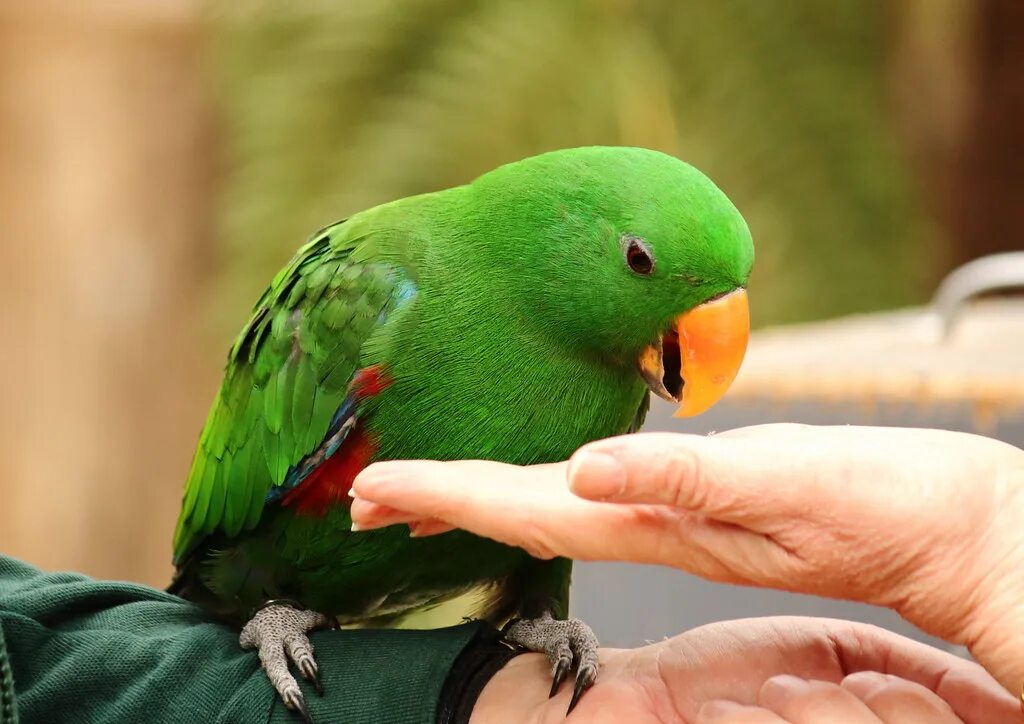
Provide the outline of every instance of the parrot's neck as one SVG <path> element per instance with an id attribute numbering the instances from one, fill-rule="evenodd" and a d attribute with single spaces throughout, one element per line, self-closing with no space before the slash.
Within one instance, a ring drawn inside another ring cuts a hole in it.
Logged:
<path id="1" fill-rule="evenodd" d="M 416 205 L 415 241 L 411 244 L 408 214 L 402 219 L 405 232 L 392 235 L 387 244 L 405 243 L 405 252 L 419 256 L 416 301 L 393 316 L 380 336 L 371 342 L 367 363 L 384 363 L 395 382 L 374 399 L 368 425 L 378 445 L 377 459 L 420 457 L 442 459 L 487 458 L 522 464 L 564 460 L 586 442 L 628 431 L 647 392 L 631 360 L 602 357 L 563 340 L 559 330 L 547 328 L 525 315 L 513 280 L 475 257 L 475 240 L 460 237 L 459 202 L 464 189 L 452 189 L 433 196 L 420 197 Z M 391 228 L 392 211 L 402 211 L 402 205 L 380 207 L 372 226 Z"/>

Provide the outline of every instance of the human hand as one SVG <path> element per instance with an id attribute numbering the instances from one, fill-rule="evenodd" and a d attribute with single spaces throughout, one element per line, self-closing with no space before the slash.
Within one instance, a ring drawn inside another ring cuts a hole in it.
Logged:
<path id="1" fill-rule="evenodd" d="M 891 607 L 924 630 L 965 646 L 1007 687 L 1016 691 L 1024 679 L 1024 635 L 1019 624 L 1024 618 L 1024 510 L 1024 451 L 983 437 L 945 431 L 887 428 L 770 425 L 741 429 L 709 437 L 671 434 L 642 434 L 600 441 L 581 448 L 569 463 L 526 468 L 478 461 L 444 463 L 404 461 L 376 464 L 363 471 L 354 484 L 353 520 L 363 529 L 407 521 L 419 535 L 445 531 L 454 525 L 525 549 L 535 556 L 648 562 L 674 566 L 709 579 L 850 599 Z"/>
<path id="2" fill-rule="evenodd" d="M 825 619 L 781 617 L 714 623 L 656 644 L 629 650 L 602 649 L 602 670 L 597 684 L 580 701 L 570 720 L 640 724 L 671 721 L 706 724 L 751 722 L 792 723 L 836 721 L 902 724 L 913 722 L 1012 722 L 1019 717 L 1019 705 L 978 665 L 870 625 Z M 548 663 L 541 654 L 526 654 L 514 659 L 491 679 L 478 700 L 472 721 L 492 723 L 513 722 L 564 722 L 571 686 L 552 699 L 547 699 Z"/>
<path id="3" fill-rule="evenodd" d="M 963 721 L 942 698 L 926 687 L 889 674 L 874 672 L 858 672 L 848 676 L 838 683 L 816 680 L 806 680 L 787 675 L 770 678 L 758 692 L 756 705 L 746 705 L 727 700 L 715 700 L 702 705 L 696 718 L 697 724 L 795 724 L 829 722 L 841 722 L 845 724 L 922 724 L 957 724 Z"/>

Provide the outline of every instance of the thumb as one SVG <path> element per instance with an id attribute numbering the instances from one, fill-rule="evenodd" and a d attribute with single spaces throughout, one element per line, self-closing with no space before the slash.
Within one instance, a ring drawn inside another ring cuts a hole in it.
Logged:
<path id="1" fill-rule="evenodd" d="M 780 459 L 779 451 L 754 440 L 742 437 L 710 437 L 671 433 L 648 433 L 606 439 L 584 446 L 571 459 L 567 474 L 570 488 L 579 497 L 601 501 L 666 505 L 737 523 L 773 518 L 792 513 L 802 499 L 799 490 L 813 483 Z"/>

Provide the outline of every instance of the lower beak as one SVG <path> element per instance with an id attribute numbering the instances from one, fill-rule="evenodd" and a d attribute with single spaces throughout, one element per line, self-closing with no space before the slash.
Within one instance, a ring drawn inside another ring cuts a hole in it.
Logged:
<path id="1" fill-rule="evenodd" d="M 638 360 L 639 371 L 651 391 L 666 400 L 680 404 L 674 416 L 685 417 L 697 415 L 712 407 L 724 394 L 737 374 L 744 356 L 749 335 L 749 311 L 746 291 L 740 288 L 702 304 L 677 318 L 670 329 L 643 350 Z"/>

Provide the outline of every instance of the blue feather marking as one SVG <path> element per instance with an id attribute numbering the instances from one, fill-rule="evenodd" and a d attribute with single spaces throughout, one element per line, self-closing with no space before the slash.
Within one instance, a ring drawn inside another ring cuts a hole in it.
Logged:
<path id="1" fill-rule="evenodd" d="M 281 485 L 271 487 L 265 497 L 265 503 L 276 503 L 290 491 L 299 485 L 315 470 L 341 447 L 357 420 L 356 415 L 359 399 L 351 391 L 346 397 L 333 416 L 326 433 L 320 445 L 296 464 L 290 467 Z M 382 308 L 377 320 L 378 324 L 383 324 L 390 313 L 410 303 L 415 297 L 418 291 L 415 283 L 401 276 L 396 282 L 387 304 Z M 389 276 L 398 277 L 393 271 Z"/>
<path id="2" fill-rule="evenodd" d="M 407 279 L 400 279 L 397 283 L 391 297 L 391 303 L 389 306 L 394 309 L 401 308 L 414 299 L 418 291 L 415 283 Z"/>
<path id="3" fill-rule="evenodd" d="M 356 423 L 357 398 L 350 393 L 335 414 L 323 441 L 312 453 L 306 456 L 297 464 L 291 467 L 281 485 L 271 488 L 264 499 L 268 503 L 279 501 L 283 496 L 303 482 L 310 474 L 339 449 Z"/>

